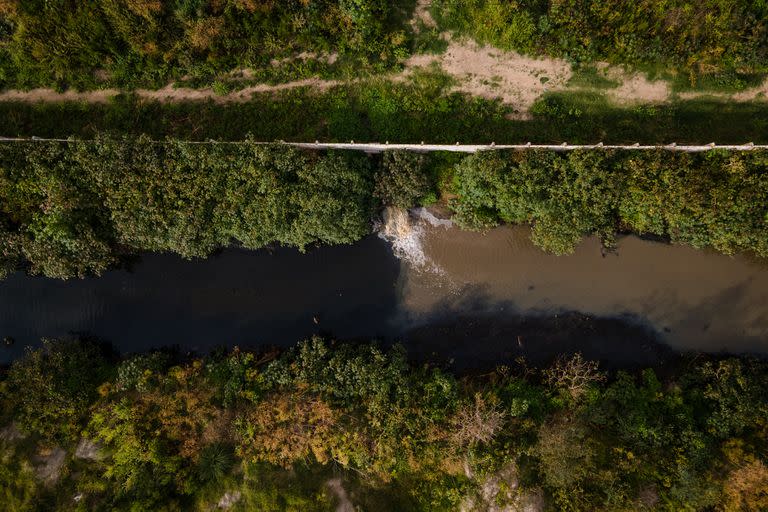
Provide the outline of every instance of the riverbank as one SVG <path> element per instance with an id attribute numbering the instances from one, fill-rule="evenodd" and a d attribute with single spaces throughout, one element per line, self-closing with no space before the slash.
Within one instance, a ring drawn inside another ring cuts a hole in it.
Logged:
<path id="1" fill-rule="evenodd" d="M 144 353 L 120 360 L 102 346 L 87 340 L 49 341 L 43 349 L 27 353 L 3 376 L 0 391 L 0 484 L 6 493 L 6 504 L 17 509 L 79 510 L 83 505 L 92 510 L 183 508 L 187 510 L 272 510 L 273 504 L 289 501 L 304 510 L 328 511 L 343 502 L 375 510 L 433 511 L 484 510 L 486 506 L 521 506 L 537 512 L 552 507 L 598 510 L 641 509 L 663 501 L 680 509 L 763 504 L 768 471 L 761 457 L 767 441 L 763 426 L 768 407 L 763 390 L 768 383 L 768 366 L 747 358 L 716 359 L 703 357 L 682 360 L 662 377 L 653 369 L 606 373 L 599 365 L 579 355 L 561 357 L 547 367 L 518 362 L 479 375 L 463 377 L 408 358 L 401 348 L 383 350 L 367 342 L 348 344 L 314 338 L 281 353 L 219 352 L 203 358 L 176 358 L 164 352 Z M 605 493 L 609 481 L 622 492 Z"/>
<path id="2" fill-rule="evenodd" d="M 485 151 L 464 157 L 455 154 L 394 151 L 368 156 L 357 151 L 314 151 L 248 142 L 222 144 L 103 136 L 91 141 L 0 141 L 0 234 L 5 244 L 0 260 L 0 275 L 22 268 L 30 272 L 63 279 L 100 274 L 141 251 L 174 252 L 187 258 L 204 257 L 233 244 L 253 249 L 280 245 L 305 249 L 317 244 L 351 244 L 370 234 L 383 207 L 407 208 L 440 200 L 451 210 L 453 220 L 462 228 L 481 231 L 502 224 L 532 225 L 531 240 L 547 253 L 570 254 L 585 236 L 598 235 L 607 250 L 614 246 L 617 234 L 628 231 L 729 254 L 768 255 L 768 180 L 765 173 L 764 150 L 687 153 L 663 150 L 625 151 L 600 148 L 567 152 L 545 151 Z"/>

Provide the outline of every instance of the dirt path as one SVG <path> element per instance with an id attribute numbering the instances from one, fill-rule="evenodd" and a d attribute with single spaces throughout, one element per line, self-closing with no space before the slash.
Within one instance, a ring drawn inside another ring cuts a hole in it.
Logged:
<path id="1" fill-rule="evenodd" d="M 432 16 L 430 10 L 431 4 L 431 0 L 418 0 L 415 7 L 410 23 L 413 31 L 418 34 L 420 31 L 422 26 L 431 29 L 437 27 L 437 23 Z"/>
<path id="2" fill-rule="evenodd" d="M 217 103 L 246 102 L 250 100 L 255 93 L 273 92 L 303 87 L 310 87 L 320 90 L 329 88 L 344 83 L 340 81 L 313 79 L 306 79 L 276 85 L 262 84 L 251 86 L 225 95 L 216 94 L 211 88 L 196 89 L 180 87 L 176 88 L 171 84 L 159 90 L 140 89 L 133 91 L 138 97 L 163 102 L 202 101 L 212 100 Z M 107 89 L 83 92 L 69 91 L 61 93 L 51 89 L 43 88 L 38 88 L 27 91 L 11 90 L 0 92 L 0 101 L 18 101 L 34 103 L 41 102 L 57 102 L 70 101 L 94 103 L 98 104 L 108 103 L 111 98 L 117 95 L 122 91 L 115 89 Z"/>

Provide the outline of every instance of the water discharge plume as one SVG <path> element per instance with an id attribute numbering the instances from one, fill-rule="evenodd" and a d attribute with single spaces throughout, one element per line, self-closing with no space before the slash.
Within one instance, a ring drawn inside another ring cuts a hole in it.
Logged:
<path id="1" fill-rule="evenodd" d="M 408 210 L 388 206 L 384 211 L 382 217 L 383 221 L 378 228 L 378 236 L 391 244 L 394 255 L 399 259 L 406 262 L 415 270 L 441 274 L 441 270 L 426 254 L 424 250 L 424 240 L 426 224 L 435 227 L 448 227 L 452 225 L 451 221 L 438 218 L 424 208 L 419 208 Z"/>
<path id="2" fill-rule="evenodd" d="M 410 212 L 415 218 L 419 219 L 428 223 L 433 227 L 440 227 L 449 228 L 453 227 L 453 222 L 449 219 L 439 218 L 436 216 L 426 208 L 422 207 L 420 207 L 410 210 Z"/>

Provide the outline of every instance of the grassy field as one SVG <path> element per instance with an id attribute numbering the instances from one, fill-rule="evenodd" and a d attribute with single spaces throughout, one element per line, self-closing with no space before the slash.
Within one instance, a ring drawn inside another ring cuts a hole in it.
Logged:
<path id="1" fill-rule="evenodd" d="M 100 132 L 123 134 L 147 134 L 155 138 L 171 137 L 190 140 L 241 140 L 249 133 L 257 140 L 315 141 L 369 141 L 453 143 L 518 143 L 522 142 L 621 143 L 709 143 L 768 142 L 768 104 L 764 102 L 736 102 L 713 98 L 674 101 L 663 104 L 617 106 L 599 91 L 546 93 L 532 108 L 530 118 L 523 119 L 500 101 L 468 96 L 450 92 L 451 77 L 437 73 L 423 73 L 404 83 L 376 80 L 338 86 L 321 91 L 303 88 L 254 95 L 251 101 L 236 103 L 219 103 L 208 101 L 166 103 L 144 100 L 129 94 L 116 97 L 107 104 L 90 104 L 73 102 L 32 104 L 17 102 L 0 102 L 0 136 L 69 137 L 88 138 Z"/>

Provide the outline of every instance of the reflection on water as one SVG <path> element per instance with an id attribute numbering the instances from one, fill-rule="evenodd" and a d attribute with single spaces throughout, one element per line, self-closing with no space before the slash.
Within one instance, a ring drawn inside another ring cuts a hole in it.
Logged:
<path id="1" fill-rule="evenodd" d="M 206 260 L 186 261 L 174 255 L 146 254 L 132 271 L 111 271 L 98 278 L 62 281 L 16 274 L 0 283 L 0 336 L 12 335 L 18 342 L 10 349 L 0 348 L 0 357 L 6 361 L 43 336 L 61 336 L 71 332 L 87 332 L 113 342 L 122 352 L 141 351 L 154 347 L 177 344 L 184 348 L 204 350 L 219 344 L 250 346 L 258 344 L 292 345 L 302 338 L 328 329 L 341 337 L 391 335 L 387 321 L 395 307 L 395 286 L 400 266 L 385 242 L 374 236 L 352 246 L 316 248 L 304 254 L 292 249 L 253 251 L 231 249 Z"/>
<path id="2" fill-rule="evenodd" d="M 442 272 L 445 279 L 422 272 L 408 271 L 401 276 L 403 292 L 401 307 L 415 322 L 429 317 L 438 309 L 443 312 L 494 311 L 500 308 L 543 311 L 574 310 L 597 315 L 634 314 L 660 331 L 663 339 L 675 349 L 713 351 L 752 351 L 768 353 L 768 269 L 743 257 L 731 257 L 681 246 L 668 245 L 647 241 L 631 236 L 620 239 L 616 253 L 603 255 L 599 241 L 593 238 L 585 240 L 572 255 L 559 257 L 543 253 L 529 241 L 529 229 L 522 227 L 505 227 L 491 230 L 486 234 L 435 228 L 427 230 L 423 240 L 423 252 Z"/>
<path id="3" fill-rule="evenodd" d="M 0 336 L 12 335 L 18 341 L 13 347 L 0 350 L 0 362 L 19 356 L 24 346 L 41 338 L 84 332 L 112 341 L 122 352 L 140 351 L 159 346 L 176 344 L 186 349 L 207 350 L 218 344 L 249 346 L 261 344 L 290 345 L 314 332 L 331 333 L 341 338 L 402 337 L 412 353 L 425 354 L 440 350 L 452 357 L 490 362 L 520 353 L 540 358 L 562 350 L 591 350 L 598 357 L 624 362 L 635 360 L 653 364 L 659 353 L 653 346 L 658 335 L 675 349 L 768 353 L 768 269 L 741 257 L 729 257 L 680 246 L 670 246 L 627 237 L 620 240 L 616 254 L 602 254 L 598 240 L 588 238 L 572 256 L 558 257 L 545 254 L 531 244 L 527 228 L 497 228 L 485 234 L 465 232 L 430 219 L 421 212 L 417 239 L 399 247 L 416 247 L 430 265 L 410 265 L 395 258 L 388 242 L 372 236 L 353 246 L 316 248 L 303 255 L 295 250 L 256 251 L 228 250 L 207 260 L 185 261 L 173 255 L 146 254 L 132 271 L 111 271 L 100 277 L 65 282 L 16 274 L 0 283 Z M 407 221 L 392 232 L 409 236 Z M 631 323 L 611 321 L 610 317 L 631 318 Z M 579 311 L 580 315 L 562 315 L 562 311 Z"/>

